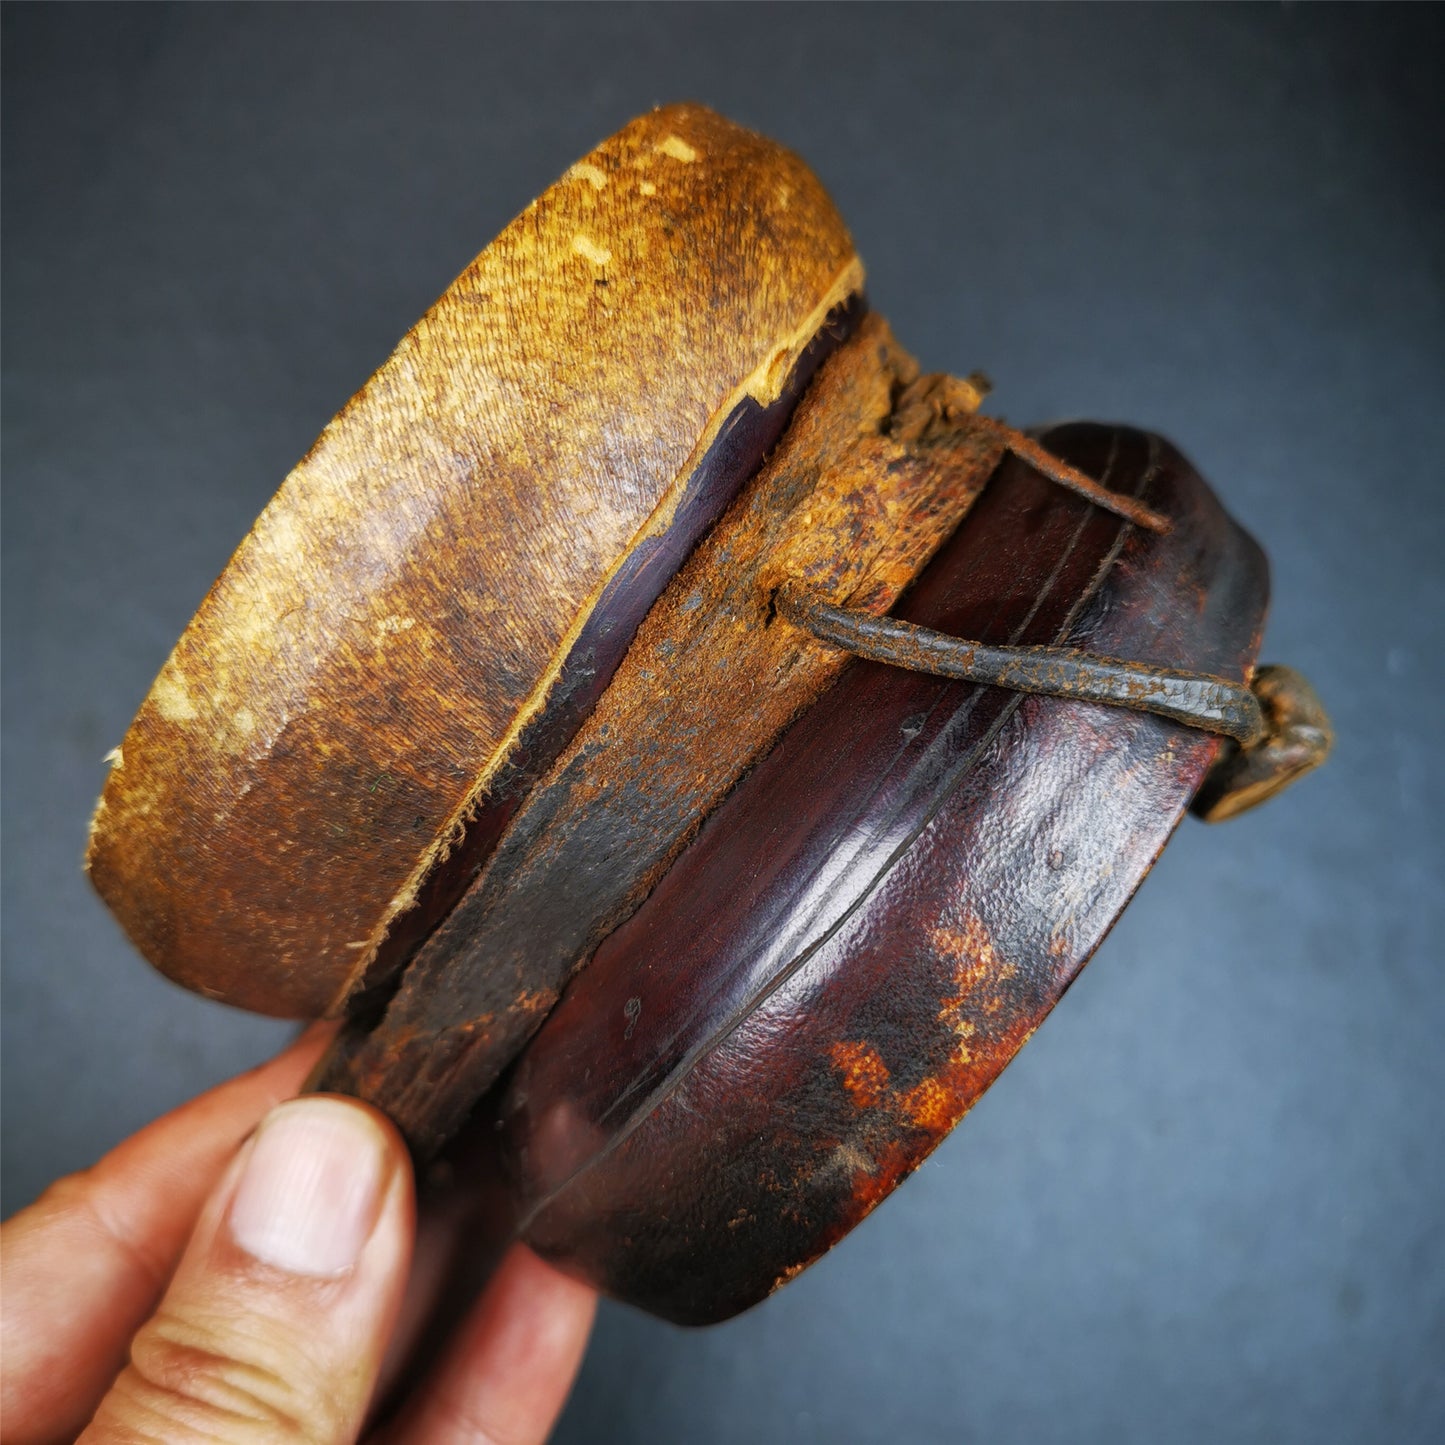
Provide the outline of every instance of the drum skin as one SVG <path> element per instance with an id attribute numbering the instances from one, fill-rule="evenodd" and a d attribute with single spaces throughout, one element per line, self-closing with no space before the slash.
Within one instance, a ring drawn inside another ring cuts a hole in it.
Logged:
<path id="1" fill-rule="evenodd" d="M 452 905 L 524 793 L 561 752 L 604 688 L 647 610 L 781 433 L 812 371 L 858 315 L 863 274 L 847 232 L 817 178 L 788 151 L 698 106 L 669 106 L 637 119 L 577 163 L 476 258 L 320 436 L 241 544 L 167 661 L 118 749 L 93 823 L 87 865 L 95 885 L 141 952 L 172 979 L 208 995 L 261 1012 L 308 1017 L 338 1011 L 360 992 L 381 987 Z"/>
<path id="2" fill-rule="evenodd" d="M 1014 1055 L 1079 972 L 1158 855 L 1217 752 L 1215 736 L 1142 713 L 967 684 L 856 662 L 721 805 L 651 895 L 576 977 L 513 1071 L 497 1116 L 519 1234 L 548 1259 L 620 1298 L 681 1324 L 719 1321 L 757 1302 L 839 1240 L 931 1152 Z M 985 642 L 1052 643 L 1245 681 L 1256 657 L 1267 599 L 1266 561 L 1176 449 L 1156 437 L 1119 427 L 1074 424 L 1045 434 L 1046 446 L 1117 490 L 1140 496 L 1171 518 L 1167 535 L 1149 534 L 1051 485 L 1011 456 L 894 615 Z"/>

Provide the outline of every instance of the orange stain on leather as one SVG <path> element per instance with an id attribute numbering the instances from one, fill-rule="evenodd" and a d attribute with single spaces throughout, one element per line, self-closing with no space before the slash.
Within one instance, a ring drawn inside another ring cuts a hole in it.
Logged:
<path id="1" fill-rule="evenodd" d="M 890 1084 L 890 1072 L 876 1049 L 866 1042 L 841 1041 L 831 1046 L 830 1055 L 835 1065 L 842 1072 L 842 1083 L 857 1108 L 862 1109 L 878 1107 L 887 1101 Z"/>

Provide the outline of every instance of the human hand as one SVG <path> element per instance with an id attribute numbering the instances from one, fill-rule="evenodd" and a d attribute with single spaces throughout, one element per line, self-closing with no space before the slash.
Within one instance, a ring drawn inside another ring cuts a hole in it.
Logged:
<path id="1" fill-rule="evenodd" d="M 383 1399 L 402 1397 L 369 1439 L 392 1445 L 543 1441 L 557 1418 L 581 1360 L 595 1308 L 595 1292 L 555 1271 L 520 1245 L 512 1247 L 422 1383 L 404 1394 L 410 1354 L 431 1327 L 458 1237 L 470 1222 L 459 1198 L 423 1206 L 418 1232 L 411 1166 L 399 1137 L 379 1114 L 353 1101 L 321 1096 L 290 1102 L 331 1032 L 318 1025 L 270 1063 L 216 1088 L 139 1132 L 89 1170 L 60 1181 L 3 1227 L 4 1294 L 0 1322 L 0 1405 L 6 1442 L 179 1440 L 344 1442 L 358 1438 Z"/>

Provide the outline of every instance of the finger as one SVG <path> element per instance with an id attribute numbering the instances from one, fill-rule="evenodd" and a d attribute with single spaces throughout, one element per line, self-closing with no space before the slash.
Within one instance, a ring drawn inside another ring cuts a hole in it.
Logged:
<path id="1" fill-rule="evenodd" d="M 524 1246 L 517 1245 L 507 1255 L 438 1371 L 420 1387 L 414 1405 L 401 1415 L 386 1437 L 395 1445 L 527 1445 L 546 1440 L 563 1407 L 582 1358 L 595 1313 L 596 1291 L 555 1271 Z"/>
<path id="2" fill-rule="evenodd" d="M 404 1287 L 414 1227 L 411 1173 L 403 1144 L 381 1115 L 354 1101 L 320 1095 L 284 1104 L 267 1117 L 202 1210 L 196 1231 L 157 1312 L 137 1333 L 126 1366 L 81 1439 L 88 1442 L 205 1439 L 223 1445 L 243 1440 L 352 1441 L 358 1432 Z"/>
<path id="3" fill-rule="evenodd" d="M 323 1024 L 309 1030 L 279 1057 L 206 1093 L 140 1131 L 89 1170 L 62 1180 L 5 1225 L 0 1237 L 5 1273 L 0 1333 L 0 1405 L 7 1439 L 17 1443 L 75 1436 L 121 1367 L 131 1336 L 156 1305 L 191 1232 L 202 1204 L 242 1141 L 272 1106 L 296 1092 L 335 1028 Z"/>
<path id="4" fill-rule="evenodd" d="M 397 1327 L 383 1365 L 378 1394 L 379 1418 L 389 1418 L 405 1405 L 418 1378 L 427 1376 L 447 1353 L 463 1320 L 470 1316 L 506 1250 L 511 1223 L 510 1203 L 500 1169 L 492 1130 L 474 1126 L 453 1143 L 444 1157 L 433 1161 L 418 1182 L 418 1228 L 411 1275 Z"/>
<path id="5" fill-rule="evenodd" d="M 442 1199 L 429 1199 L 419 1190 L 417 1230 L 410 1273 L 393 1334 L 384 1357 L 377 1388 L 377 1402 L 385 1401 L 405 1388 L 406 1377 L 415 1367 L 415 1358 L 433 1332 L 445 1326 L 438 1316 L 438 1305 L 451 1292 L 465 1258 L 463 1244 L 473 1211 L 469 1202 L 455 1194 Z"/>

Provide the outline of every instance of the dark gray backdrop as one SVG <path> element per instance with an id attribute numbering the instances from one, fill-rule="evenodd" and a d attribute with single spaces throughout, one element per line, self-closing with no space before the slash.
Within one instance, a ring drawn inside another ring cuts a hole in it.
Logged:
<path id="1" fill-rule="evenodd" d="M 1445 512 L 1445 223 L 1440 9 L 31 8 L 4 9 L 5 570 L 4 1203 L 8 1212 L 160 1111 L 273 1049 L 286 1030 L 188 997 L 151 976 L 86 889 L 78 863 L 102 764 L 201 594 L 290 464 L 438 291 L 527 200 L 592 143 L 655 101 L 695 97 L 784 140 L 813 162 L 854 227 L 876 304 L 928 367 L 991 372 L 999 410 L 1020 422 L 1083 414 L 1148 423 L 1180 441 L 1273 554 L 1277 597 L 1266 652 L 1308 671 L 1334 710 L 1341 744 L 1329 770 L 1263 813 L 1213 831 L 1190 823 L 1065 1005 L 931 1163 L 847 1243 L 772 1302 L 725 1328 L 688 1334 L 609 1306 L 560 1436 L 565 1441 L 1423 1441 L 1445 1437 L 1442 1098 L 1445 1094 L 1440 724 Z"/>

